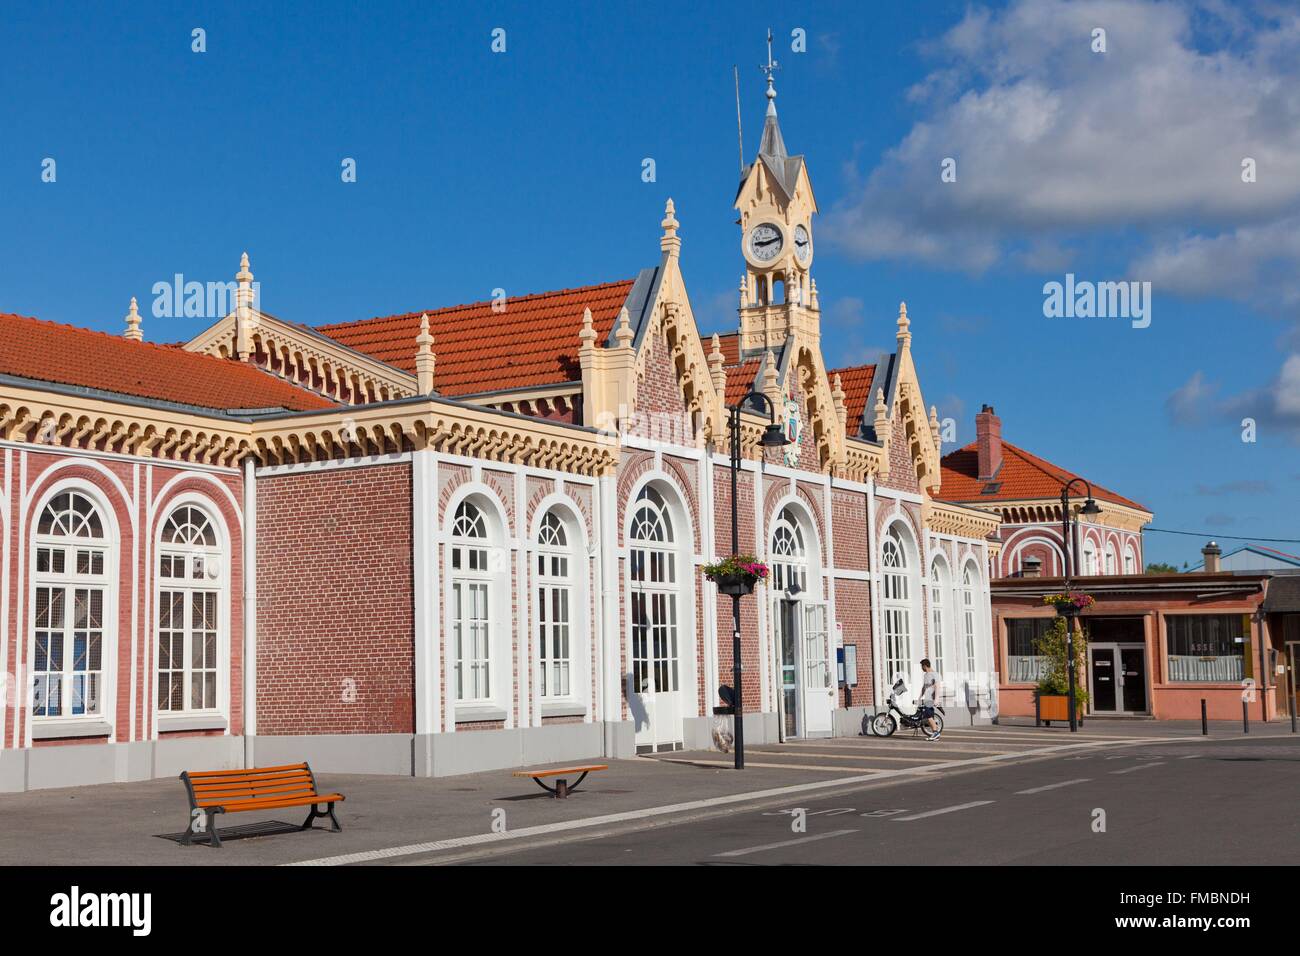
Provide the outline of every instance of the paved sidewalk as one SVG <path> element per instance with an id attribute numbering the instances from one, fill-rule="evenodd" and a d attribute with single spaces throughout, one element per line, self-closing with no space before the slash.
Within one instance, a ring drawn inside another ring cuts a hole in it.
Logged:
<path id="1" fill-rule="evenodd" d="M 176 779 L 0 795 L 0 865 L 257 865 L 291 863 L 437 841 L 479 837 L 492 832 L 493 810 L 505 810 L 505 825 L 512 831 L 794 786 L 858 779 L 867 774 L 903 771 L 928 773 L 931 766 L 980 769 L 1049 747 L 1111 748 L 1132 740 L 1199 737 L 1200 723 L 1088 721 L 1082 733 L 1072 736 L 1066 727 L 1036 728 L 1029 725 L 1004 723 L 996 727 L 952 730 L 937 745 L 901 734 L 891 738 L 857 737 L 805 741 L 749 747 L 745 772 L 730 769 L 731 756 L 714 752 L 668 754 L 662 759 L 609 760 L 610 770 L 589 776 L 582 789 L 565 801 L 554 800 L 529 780 L 512 777 L 508 770 L 437 779 L 365 775 L 321 774 L 320 786 L 347 795 L 337 810 L 344 832 L 265 832 L 300 824 L 307 810 L 226 815 L 219 824 L 225 847 L 179 846 L 174 839 L 186 823 L 188 808 L 183 785 Z M 1252 726 L 1252 736 L 1289 736 L 1289 722 Z M 1212 724 L 1212 741 L 1242 737 L 1240 724 Z M 261 835 L 238 837 L 242 827 Z"/>

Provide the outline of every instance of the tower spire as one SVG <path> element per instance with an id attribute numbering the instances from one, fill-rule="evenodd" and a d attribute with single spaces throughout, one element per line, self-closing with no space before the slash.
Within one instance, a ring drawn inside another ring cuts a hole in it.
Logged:
<path id="1" fill-rule="evenodd" d="M 760 68 L 765 75 L 767 84 L 766 95 L 768 101 L 759 153 L 784 161 L 788 156 L 778 122 L 775 101 L 777 94 L 774 87 L 774 73 L 780 68 L 778 62 L 773 59 L 772 54 L 773 35 L 769 27 L 767 39 L 768 52 L 767 63 Z"/>

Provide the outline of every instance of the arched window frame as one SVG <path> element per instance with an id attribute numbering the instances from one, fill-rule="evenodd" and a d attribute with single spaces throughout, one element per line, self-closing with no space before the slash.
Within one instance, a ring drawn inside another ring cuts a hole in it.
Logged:
<path id="1" fill-rule="evenodd" d="M 982 630 L 980 626 L 980 603 L 978 596 L 981 586 L 979 567 L 974 561 L 967 561 L 963 567 L 960 593 L 963 643 L 962 658 L 967 674 L 974 675 L 978 672 L 979 652 L 979 643 Z"/>
<path id="2" fill-rule="evenodd" d="M 1098 556 L 1095 542 L 1090 538 L 1086 538 L 1082 546 L 1083 560 L 1083 567 L 1080 572 L 1085 576 L 1096 576 L 1099 572 Z"/>
<path id="3" fill-rule="evenodd" d="M 771 537 L 772 589 L 774 594 L 788 591 L 792 583 L 797 585 L 800 592 L 807 593 L 809 557 L 803 532 L 796 516 L 787 505 L 779 512 L 774 522 Z"/>
<path id="4" fill-rule="evenodd" d="M 92 721 L 113 724 L 116 683 L 119 530 L 112 509 L 93 485 L 76 479 L 58 483 L 44 494 L 34 510 L 30 534 L 29 640 L 31 725 L 46 726 Z M 46 523 L 46 515 L 65 515 L 74 500 L 87 504 L 98 525 L 79 520 Z M 53 667 L 56 647 L 60 657 L 58 668 Z"/>
<path id="5" fill-rule="evenodd" d="M 628 561 L 632 670 L 632 689 L 639 693 L 675 693 L 680 687 L 682 598 L 679 592 L 681 574 L 673 515 L 663 495 L 651 482 L 641 488 L 633 502 L 628 535 Z"/>
<path id="6" fill-rule="evenodd" d="M 1125 545 L 1124 554 L 1124 574 L 1132 575 L 1140 573 L 1135 549 L 1131 543 Z"/>
<path id="7" fill-rule="evenodd" d="M 1105 548 L 1104 555 L 1104 565 L 1106 575 L 1118 574 L 1118 554 L 1113 541 L 1108 541 Z"/>
<path id="8" fill-rule="evenodd" d="M 155 712 L 161 725 L 172 719 L 207 714 L 226 714 L 229 710 L 230 611 L 229 582 L 231 558 L 228 532 L 216 509 L 202 496 L 185 494 L 173 499 L 158 529 L 154 549 L 154 612 L 153 619 L 154 665 L 153 669 Z"/>
<path id="9" fill-rule="evenodd" d="M 580 544 L 560 506 L 552 506 L 543 515 L 538 525 L 534 545 L 534 616 L 537 647 L 537 694 L 542 701 L 573 700 L 578 696 L 579 680 L 582 670 L 577 659 L 580 631 L 587 612 L 581 603 L 578 573 L 584 566 Z"/>
<path id="10" fill-rule="evenodd" d="M 896 521 L 888 527 L 881 543 L 881 572 L 882 622 L 884 635 L 883 660 L 886 692 L 899 677 L 909 678 L 912 670 L 912 639 L 916 631 L 914 612 L 917 590 L 920 585 L 919 569 L 909 536 L 906 540 L 899 531 L 899 525 Z"/>
<path id="11" fill-rule="evenodd" d="M 931 655 L 933 668 L 942 676 L 948 662 L 945 652 L 945 641 L 949 639 L 947 634 L 948 614 L 948 596 L 951 589 L 951 577 L 945 558 L 941 555 L 936 555 L 931 564 L 929 579 L 929 596 L 931 635 Z"/>
<path id="12" fill-rule="evenodd" d="M 451 512 L 448 530 L 447 567 L 448 571 L 448 622 L 452 677 L 451 693 L 456 707 L 488 706 L 496 703 L 499 689 L 494 642 L 500 614 L 496 607 L 499 585 L 491 561 L 499 546 L 497 528 L 488 504 L 477 495 L 468 495 L 459 501 Z"/>

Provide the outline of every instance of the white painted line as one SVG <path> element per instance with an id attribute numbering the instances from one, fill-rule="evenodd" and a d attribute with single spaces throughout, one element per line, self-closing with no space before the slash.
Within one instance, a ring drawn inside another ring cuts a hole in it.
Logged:
<path id="1" fill-rule="evenodd" d="M 1156 762 L 1152 762 L 1139 764 L 1135 766 L 1119 770 L 1111 771 L 1112 774 L 1124 774 L 1152 767 L 1165 765 L 1163 760 Z"/>
<path id="2" fill-rule="evenodd" d="M 797 839 L 757 846 L 714 854 L 715 857 L 736 857 L 769 850 L 799 845 L 858 832 L 853 829 L 844 829 L 820 834 L 810 835 Z"/>
<path id="3" fill-rule="evenodd" d="M 902 817 L 897 817 L 891 818 L 896 822 L 904 822 L 917 820 L 986 805 L 996 801 L 986 800 L 984 801 L 976 801 Z"/>
<path id="4" fill-rule="evenodd" d="M 756 762 L 746 759 L 746 767 L 754 768 L 800 770 L 837 773 L 850 773 L 871 772 L 881 768 L 869 766 L 851 766 Z M 699 766 L 734 767 L 734 760 L 720 760 L 656 757 L 660 762 Z M 852 759 L 871 760 L 866 754 Z"/>
<path id="5" fill-rule="evenodd" d="M 1079 778 L 1015 792 L 1019 795 L 1033 794 L 1084 782 L 1088 782 L 1093 778 Z"/>
<path id="6" fill-rule="evenodd" d="M 855 777 L 842 777 L 701 799 L 683 803 L 622 812 L 528 827 L 502 833 L 485 833 L 301 861 L 283 865 L 292 866 L 327 866 L 352 864 L 499 842 L 559 832 L 585 829 L 624 822 L 736 804 L 898 778 L 921 777 L 936 771 L 999 763 L 1020 758 L 1053 755 L 1065 751 L 1096 748 L 1099 744 L 1080 742 L 1062 744 L 1014 753 L 947 761 L 920 767 L 883 770 Z M 1177 742 L 1177 738 L 1150 738 L 1133 744 Z"/>

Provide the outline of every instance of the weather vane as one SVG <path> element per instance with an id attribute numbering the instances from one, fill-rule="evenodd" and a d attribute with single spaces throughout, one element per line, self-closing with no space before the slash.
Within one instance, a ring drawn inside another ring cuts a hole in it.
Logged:
<path id="1" fill-rule="evenodd" d="M 779 69 L 779 63 L 772 58 L 772 49 L 773 35 L 770 27 L 767 32 L 767 44 L 768 50 L 767 63 L 759 68 L 766 74 L 769 89 L 771 89 L 773 82 L 773 73 Z"/>

